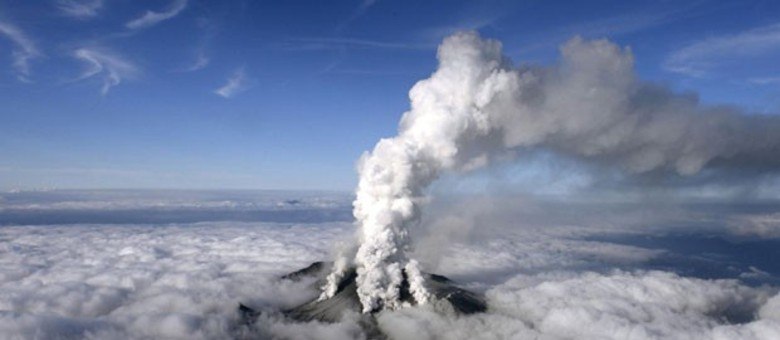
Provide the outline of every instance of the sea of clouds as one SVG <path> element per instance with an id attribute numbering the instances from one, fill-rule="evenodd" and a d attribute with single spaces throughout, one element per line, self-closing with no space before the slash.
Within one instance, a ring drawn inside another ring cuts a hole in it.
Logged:
<path id="1" fill-rule="evenodd" d="M 490 310 L 486 313 L 460 317 L 438 314 L 425 306 L 382 312 L 377 318 L 380 328 L 393 339 L 736 339 L 780 339 L 780 269 L 772 260 L 778 258 L 776 204 L 754 204 L 730 211 L 716 204 L 672 205 L 555 202 L 518 195 L 434 195 L 420 227 L 415 230 L 415 253 L 425 270 L 446 275 L 464 287 L 485 294 Z M 297 323 L 266 313 L 253 325 L 243 323 L 237 309 L 239 302 L 263 310 L 290 308 L 320 294 L 308 279 L 297 283 L 278 280 L 279 276 L 320 260 L 331 260 L 337 247 L 352 241 L 355 226 L 339 212 L 350 213 L 352 195 L 335 193 L 253 192 L 56 191 L 4 193 L 0 205 L 0 339 L 193 339 L 256 338 L 301 339 L 360 339 L 365 337 L 356 319 L 348 316 L 339 324 Z M 34 224 L 35 218 L 20 215 L 25 208 L 33 215 L 47 209 L 69 214 L 75 223 Z M 309 215 L 307 221 L 253 212 L 297 210 Z M 148 217 L 146 221 L 126 223 L 125 211 Z M 197 221 L 209 211 L 226 212 Z M 103 217 L 100 223 L 90 222 L 97 214 Z M 159 216 L 161 210 L 177 214 Z"/>

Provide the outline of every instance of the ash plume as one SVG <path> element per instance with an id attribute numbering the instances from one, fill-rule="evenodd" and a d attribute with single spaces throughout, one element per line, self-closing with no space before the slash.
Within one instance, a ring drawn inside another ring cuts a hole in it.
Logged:
<path id="1" fill-rule="evenodd" d="M 358 224 L 359 245 L 352 260 L 357 267 L 357 292 L 365 312 L 402 307 L 399 297 L 403 273 L 407 274 L 411 292 L 417 301 L 425 301 L 429 295 L 417 261 L 406 255 L 412 249 L 408 230 L 419 222 L 421 206 L 426 202 L 425 189 L 445 171 L 469 171 L 532 149 L 548 150 L 569 157 L 589 160 L 622 168 L 629 174 L 656 172 L 673 176 L 691 176 L 706 166 L 736 169 L 748 167 L 772 171 L 780 166 L 780 119 L 776 116 L 747 114 L 735 108 L 700 106 L 696 95 L 675 93 L 664 87 L 640 81 L 634 71 L 634 58 L 629 48 L 622 48 L 606 40 L 586 40 L 576 37 L 562 45 L 560 62 L 550 67 L 515 67 L 502 53 L 501 42 L 482 38 L 473 31 L 447 37 L 438 49 L 439 68 L 427 79 L 419 81 L 410 91 L 411 109 L 402 116 L 397 136 L 380 140 L 371 152 L 360 158 L 358 169 L 360 177 L 354 204 L 354 215 Z M 321 299 L 327 298 L 336 290 L 331 286 L 339 281 L 347 262 L 342 259 L 330 275 Z"/>

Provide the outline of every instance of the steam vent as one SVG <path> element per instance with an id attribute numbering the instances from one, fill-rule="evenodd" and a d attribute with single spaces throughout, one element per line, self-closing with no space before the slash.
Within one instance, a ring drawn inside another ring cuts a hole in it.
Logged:
<path id="1" fill-rule="evenodd" d="M 357 273 L 355 268 L 351 268 L 339 283 L 337 291 L 333 297 L 323 300 L 316 299 L 283 312 L 286 317 L 293 320 L 303 322 L 316 321 L 333 323 L 339 321 L 347 311 L 361 316 L 360 323 L 369 339 L 382 339 L 386 337 L 377 326 L 374 314 L 381 312 L 381 308 L 365 314 L 361 313 L 362 306 L 358 297 L 356 279 Z M 477 294 L 458 287 L 447 277 L 440 275 L 424 273 L 426 287 L 433 297 L 429 303 L 435 311 L 443 314 L 454 315 L 464 315 L 485 312 L 487 308 L 483 297 Z M 328 262 L 315 262 L 307 267 L 282 276 L 281 280 L 299 281 L 308 277 L 317 277 L 316 286 L 321 287 L 332 265 Z M 409 291 L 409 284 L 405 273 L 400 289 L 400 298 L 402 302 L 414 306 L 417 302 Z M 260 313 L 241 304 L 241 312 L 247 322 L 252 322 L 251 318 L 256 318 Z"/>

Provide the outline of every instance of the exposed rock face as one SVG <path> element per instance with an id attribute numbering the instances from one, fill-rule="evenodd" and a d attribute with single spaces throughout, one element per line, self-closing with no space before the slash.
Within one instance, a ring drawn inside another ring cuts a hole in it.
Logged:
<path id="1" fill-rule="evenodd" d="M 359 321 L 369 339 L 384 339 L 384 335 L 378 327 L 374 317 L 381 309 L 368 313 L 362 313 L 362 306 L 358 297 L 356 280 L 357 276 L 355 268 L 351 268 L 339 283 L 337 291 L 333 297 L 323 300 L 316 299 L 282 312 L 287 317 L 294 320 L 304 322 L 312 321 L 329 322 L 339 322 L 348 312 Z M 464 315 L 482 312 L 486 311 L 487 307 L 483 297 L 475 293 L 456 287 L 450 279 L 440 275 L 424 273 L 426 287 L 431 293 L 433 298 L 429 303 L 435 311 L 446 314 L 455 315 Z M 281 279 L 297 281 L 307 277 L 318 277 L 317 283 L 320 287 L 332 264 L 325 262 L 314 262 L 310 266 L 282 276 Z M 411 306 L 418 305 L 409 290 L 409 285 L 404 272 L 404 279 L 401 286 L 400 294 L 402 302 Z M 240 312 L 249 323 L 261 313 L 241 304 Z"/>
<path id="2" fill-rule="evenodd" d="M 357 274 L 355 268 L 351 268 L 339 283 L 336 294 L 331 298 L 324 300 L 314 300 L 289 310 L 284 313 L 294 319 L 304 321 L 317 320 L 327 322 L 338 322 L 345 311 L 361 312 L 361 305 L 356 292 L 356 280 Z M 426 288 L 430 290 L 434 298 L 432 303 L 437 311 L 459 315 L 476 313 L 485 311 L 487 307 L 482 297 L 466 290 L 456 287 L 451 280 L 441 275 L 424 273 Z M 282 279 L 299 280 L 306 276 L 315 276 L 324 277 L 326 267 L 331 267 L 325 262 L 316 262 L 311 265 L 298 271 L 283 276 Z M 412 306 L 417 304 L 413 296 L 409 291 L 409 285 L 404 272 L 404 279 L 401 284 L 400 295 L 401 301 Z M 371 314 L 382 311 L 380 309 L 372 312 Z"/>
<path id="3" fill-rule="evenodd" d="M 322 276 L 323 269 L 325 269 L 330 266 L 330 264 L 322 261 L 317 261 L 306 267 L 296 271 L 281 276 L 281 279 L 286 280 L 290 280 L 297 281 L 305 277 L 312 276 Z"/>

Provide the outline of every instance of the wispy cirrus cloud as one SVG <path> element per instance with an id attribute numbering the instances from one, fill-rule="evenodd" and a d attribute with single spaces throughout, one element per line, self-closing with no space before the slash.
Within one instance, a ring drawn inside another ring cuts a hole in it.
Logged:
<path id="1" fill-rule="evenodd" d="M 102 77 L 101 95 L 106 95 L 111 87 L 118 85 L 123 79 L 136 77 L 139 72 L 139 68 L 129 61 L 118 55 L 105 49 L 89 48 L 81 48 L 74 51 L 73 56 L 85 63 L 87 67 L 75 81 L 83 80 L 95 77 Z"/>
<path id="2" fill-rule="evenodd" d="M 200 48 L 197 52 L 195 58 L 190 65 L 186 66 L 181 72 L 192 72 L 200 70 L 204 68 L 209 64 L 211 60 L 206 54 L 203 48 Z"/>
<path id="3" fill-rule="evenodd" d="M 382 41 L 352 38 L 336 37 L 305 37 L 303 38 L 291 38 L 277 45 L 279 49 L 294 50 L 315 50 L 338 49 L 348 48 L 359 49 L 381 49 L 414 50 L 428 50 L 437 48 L 435 43 L 414 43 L 402 42 Z"/>
<path id="4" fill-rule="evenodd" d="M 149 10 L 143 15 L 125 24 L 126 27 L 130 29 L 140 29 L 153 26 L 161 22 L 175 17 L 187 7 L 188 1 L 186 0 L 174 0 L 168 8 L 167 10 L 159 12 Z"/>
<path id="5" fill-rule="evenodd" d="M 211 41 L 216 34 L 217 28 L 217 24 L 208 18 L 198 18 L 198 26 L 203 32 L 200 43 L 196 48 L 194 52 L 194 58 L 187 64 L 178 70 L 180 72 L 192 72 L 200 70 L 208 66 L 211 61 L 211 57 L 209 56 L 208 49 Z"/>
<path id="6" fill-rule="evenodd" d="M 30 72 L 29 61 L 34 58 L 42 56 L 41 54 L 31 39 L 20 29 L 11 23 L 0 21 L 0 36 L 4 36 L 14 44 L 12 51 L 13 62 L 12 65 L 16 71 L 18 80 L 25 82 L 30 82 Z"/>
<path id="7" fill-rule="evenodd" d="M 776 84 L 780 83 L 780 76 L 776 76 L 778 77 L 759 77 L 749 78 L 747 81 L 752 84 L 761 85 Z"/>
<path id="8" fill-rule="evenodd" d="M 772 53 L 780 53 L 780 22 L 771 25 L 752 29 L 735 34 L 711 37 L 684 47 L 670 54 L 663 65 L 666 70 L 672 72 L 695 77 L 702 77 L 707 75 L 720 64 L 727 60 L 732 60 L 736 58 L 752 57 L 766 55 Z"/>
<path id="9" fill-rule="evenodd" d="M 233 97 L 239 93 L 244 91 L 247 87 L 247 83 L 246 74 L 243 67 L 238 69 L 228 78 L 226 83 L 222 86 L 215 90 L 214 93 L 224 98 L 228 99 Z"/>
<path id="10" fill-rule="evenodd" d="M 104 3 L 103 0 L 57 0 L 56 5 L 63 15 L 77 19 L 83 20 L 95 17 L 99 14 L 99 10 L 103 7 Z"/>
<path id="11" fill-rule="evenodd" d="M 380 0 L 363 0 L 357 8 L 353 12 L 348 19 L 338 25 L 335 30 L 336 32 L 340 32 L 344 30 L 354 21 L 366 14 L 370 8 L 374 6 Z"/>
<path id="12" fill-rule="evenodd" d="M 614 38 L 651 30 L 674 22 L 678 22 L 694 15 L 701 10 L 702 2 L 683 3 L 671 2 L 665 6 L 642 7 L 614 15 L 596 18 L 580 22 L 575 22 L 553 27 L 544 27 L 538 31 L 525 34 L 527 41 L 521 41 L 518 53 L 522 54 L 537 51 L 542 49 L 557 48 L 560 43 L 574 36 L 579 36 L 598 39 L 607 37 Z"/>

